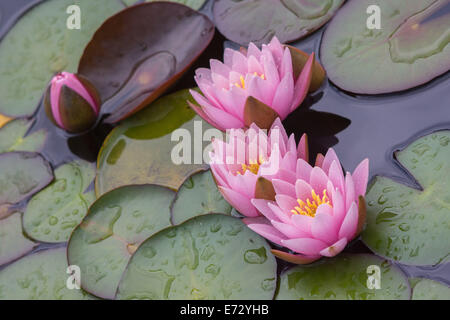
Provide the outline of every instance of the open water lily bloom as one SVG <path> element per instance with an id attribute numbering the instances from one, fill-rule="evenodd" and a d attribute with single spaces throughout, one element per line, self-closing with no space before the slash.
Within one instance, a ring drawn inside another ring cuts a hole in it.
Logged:
<path id="1" fill-rule="evenodd" d="M 244 219 L 251 229 L 279 246 L 292 250 L 294 254 L 278 250 L 273 250 L 274 254 L 280 258 L 291 262 L 300 264 L 309 263 L 323 257 L 333 257 L 342 251 L 350 241 L 354 239 L 362 230 L 365 220 L 365 202 L 364 197 L 368 181 L 369 163 L 367 159 L 361 162 L 352 174 L 348 172 L 344 176 L 341 165 L 333 149 L 329 149 L 325 157 L 319 156 L 314 168 L 302 159 L 297 159 L 296 169 L 282 179 L 273 179 L 272 183 L 275 191 L 275 200 L 252 199 L 252 203 L 259 212 L 263 214 L 265 218 Z"/>
<path id="2" fill-rule="evenodd" d="M 297 159 L 307 159 L 306 136 L 303 137 L 297 147 L 294 136 L 288 137 L 281 121 L 277 118 L 268 133 L 252 124 L 248 130 L 239 129 L 229 130 L 227 142 L 217 139 L 213 140 L 213 150 L 210 154 L 210 164 L 213 175 L 220 191 L 228 202 L 241 213 L 248 217 L 256 217 L 261 215 L 251 202 L 252 198 L 273 199 L 274 191 L 271 180 L 275 178 L 282 179 L 290 175 L 290 171 L 294 170 Z"/>
<path id="3" fill-rule="evenodd" d="M 204 68 L 197 69 L 195 79 L 203 95 L 193 90 L 190 92 L 198 105 L 190 104 L 193 109 L 206 121 L 220 130 L 249 127 L 252 123 L 256 123 L 260 128 L 269 129 L 274 120 L 279 117 L 283 120 L 302 103 L 306 96 L 310 87 L 314 62 L 314 53 L 310 55 L 298 77 L 294 79 L 293 62 L 289 48 L 283 46 L 275 36 L 268 45 L 263 45 L 261 51 L 251 42 L 247 50 L 238 51 L 227 48 L 224 54 L 224 62 L 213 59 L 210 62 L 210 69 Z"/>

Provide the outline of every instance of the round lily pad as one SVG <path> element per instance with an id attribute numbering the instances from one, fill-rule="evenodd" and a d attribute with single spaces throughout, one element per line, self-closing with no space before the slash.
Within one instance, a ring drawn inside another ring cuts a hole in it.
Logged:
<path id="1" fill-rule="evenodd" d="M 68 259 L 70 264 L 78 265 L 84 275 L 81 280 L 81 286 L 90 293 L 103 298 L 114 298 L 120 279 L 131 256 L 146 238 L 170 225 L 170 214 L 169 207 L 175 193 L 167 188 L 153 185 L 136 185 L 122 187 L 105 194 L 94 203 L 80 225 L 75 229 L 70 239 L 68 247 Z"/>
<path id="2" fill-rule="evenodd" d="M 247 45 L 252 41 L 258 45 L 269 42 L 274 35 L 283 43 L 290 42 L 306 36 L 319 28 L 328 21 L 345 0 L 323 0 L 283 1 L 261 0 L 215 0 L 213 9 L 215 21 L 219 31 L 229 39 L 242 45 Z"/>
<path id="3" fill-rule="evenodd" d="M 373 184 L 369 188 L 366 196 L 367 208 L 367 228 L 362 234 L 363 241 L 377 254 L 406 264 L 419 265 L 436 265 L 449 257 L 450 229 L 450 131 L 440 131 L 420 138 L 403 150 L 396 153 L 396 158 L 400 163 L 416 180 L 423 190 L 418 190 L 384 177 L 376 177 Z"/>
<path id="4" fill-rule="evenodd" d="M 414 279 L 409 279 L 415 282 L 413 289 L 412 300 L 450 300 L 450 287 L 442 283 L 429 279 L 421 279 L 418 278 Z"/>
<path id="5" fill-rule="evenodd" d="M 68 240 L 71 233 L 87 213 L 88 208 L 92 201 L 92 197 L 84 195 L 85 190 L 91 183 L 95 176 L 95 168 L 92 164 L 81 161 L 74 161 L 74 162 L 62 165 L 55 172 L 55 181 L 37 194 L 33 196 L 28 205 L 23 218 L 23 222 L 25 231 L 31 238 L 44 242 L 64 242 Z"/>
<path id="6" fill-rule="evenodd" d="M 95 299 L 82 290 L 74 289 L 68 289 L 67 284 L 70 275 L 67 273 L 66 247 L 51 249 L 38 252 L 27 256 L 9 265 L 0 271 L 0 300 L 74 300 Z"/>
<path id="7" fill-rule="evenodd" d="M 161 1 L 166 1 L 179 3 L 187 6 L 195 10 L 197 10 L 201 8 L 205 2 L 207 0 L 163 0 Z M 133 5 L 141 1 L 139 0 L 123 0 L 125 4 L 129 5 L 127 6 Z M 162 0 L 145 0 L 145 2 L 151 2 L 160 1 Z"/>
<path id="8" fill-rule="evenodd" d="M 80 61 L 78 72 L 88 78 L 97 89 L 103 103 L 102 108 L 102 114 L 108 114 L 104 121 L 111 123 L 115 123 L 125 118 L 146 106 L 157 98 L 186 71 L 189 67 L 207 47 L 213 38 L 215 28 L 213 23 L 204 15 L 186 6 L 176 3 L 164 1 L 160 2 L 145 3 L 129 7 L 106 21 L 96 32 L 86 48 Z"/>
<path id="9" fill-rule="evenodd" d="M 106 18 L 123 8 L 121 1 L 101 0 L 92 1 L 88 0 L 49 0 L 37 5 L 28 11 L 16 24 L 0 43 L 0 112 L 7 115 L 16 116 L 31 115 L 36 108 L 48 82 L 54 73 L 64 71 L 75 72 L 84 48 L 94 32 Z M 75 4 L 80 8 L 81 16 L 80 29 L 70 29 L 66 26 L 71 15 L 66 13 L 69 6 Z"/>
<path id="10" fill-rule="evenodd" d="M 277 300 L 388 300 L 406 300 L 410 298 L 411 290 L 407 279 L 400 269 L 391 264 L 387 261 L 376 256 L 368 254 L 342 254 L 332 259 L 328 259 L 311 265 L 294 267 L 281 274 L 280 287 L 279 292 L 277 296 Z M 379 282 L 373 281 L 371 277 L 377 278 L 379 274 Z"/>
<path id="11" fill-rule="evenodd" d="M 39 130 L 28 135 L 26 135 L 28 131 L 35 121 L 23 119 L 16 119 L 5 124 L 0 130 L 0 153 L 15 151 L 22 151 L 37 152 L 42 150 L 45 144 L 47 137 L 47 132 L 44 130 Z"/>
<path id="12" fill-rule="evenodd" d="M 210 170 L 207 170 L 194 174 L 187 179 L 179 189 L 171 206 L 171 218 L 172 224 L 176 225 L 196 216 L 212 213 L 216 213 L 231 214 L 232 207 L 229 204 L 223 197 L 217 188 Z"/>
<path id="13" fill-rule="evenodd" d="M 0 205 L 7 204 L 14 204 L 23 200 L 37 192 L 49 184 L 53 179 L 53 172 L 48 162 L 43 157 L 36 153 L 24 152 L 12 152 L 0 154 Z"/>
<path id="14" fill-rule="evenodd" d="M 239 219 L 219 214 L 209 214 L 194 218 L 178 226 L 168 228 L 147 239 L 136 252 L 129 264 L 120 283 L 117 295 L 117 299 L 231 299 L 235 300 L 252 299 L 272 299 L 276 285 L 276 262 L 266 241 L 246 227 Z"/>
<path id="15" fill-rule="evenodd" d="M 202 141 L 197 141 L 203 139 L 203 134 L 212 127 L 195 114 L 186 101 L 192 98 L 188 90 L 183 90 L 161 98 L 148 107 L 124 121 L 112 131 L 104 143 L 98 157 L 98 171 L 96 181 L 96 193 L 100 195 L 119 186 L 134 184 L 158 184 L 177 190 L 185 179 L 199 170 L 207 168 L 202 159 L 204 147 L 210 143 L 211 137 Z M 179 158 L 181 153 L 180 163 L 174 163 L 174 157 Z M 200 160 L 194 156 L 200 152 Z M 187 163 L 181 163 L 184 159 Z"/>
<path id="16" fill-rule="evenodd" d="M 32 250 L 37 244 L 27 238 L 23 235 L 22 228 L 22 218 L 21 220 L 22 213 L 17 212 L 4 219 L 0 220 L 0 266 L 7 263 L 19 258 Z"/>
<path id="17" fill-rule="evenodd" d="M 379 94 L 399 91 L 411 88 L 425 83 L 446 72 L 450 69 L 450 50 L 448 33 L 450 28 L 450 13 L 447 0 L 410 0 L 406 3 L 402 1 L 380 0 L 375 2 L 371 0 L 360 0 L 356 1 L 348 1 L 329 24 L 323 36 L 321 47 L 321 60 L 327 72 L 329 79 L 342 89 L 355 93 L 366 94 Z M 368 29 L 367 24 L 372 25 L 376 11 L 366 12 L 371 5 L 378 5 L 381 20 L 380 29 Z M 447 5 L 447 10 L 442 8 Z"/>

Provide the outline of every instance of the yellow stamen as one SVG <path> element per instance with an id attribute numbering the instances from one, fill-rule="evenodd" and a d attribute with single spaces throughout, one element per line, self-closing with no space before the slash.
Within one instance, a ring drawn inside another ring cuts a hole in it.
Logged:
<path id="1" fill-rule="evenodd" d="M 235 86 L 239 88 L 245 89 L 246 88 L 245 81 L 244 77 L 242 76 L 240 76 L 240 83 L 238 82 L 234 83 Z M 254 75 L 259 77 L 264 80 L 265 80 L 265 76 L 264 74 L 258 75 L 258 73 L 256 72 L 254 72 Z"/>
<path id="2" fill-rule="evenodd" d="M 264 159 L 261 155 L 258 160 L 250 160 L 249 164 L 242 164 L 241 167 L 241 171 L 237 171 L 236 174 L 239 175 L 243 175 L 248 170 L 254 174 L 257 174 L 259 170 L 260 166 L 264 161 Z"/>
<path id="3" fill-rule="evenodd" d="M 316 213 L 317 209 L 320 205 L 325 204 L 329 205 L 331 208 L 331 204 L 329 199 L 327 195 L 327 190 L 323 190 L 323 195 L 321 198 L 320 196 L 316 194 L 314 190 L 313 189 L 311 193 L 312 197 L 312 201 L 308 198 L 306 201 L 306 203 L 300 199 L 297 199 L 299 206 L 296 206 L 291 212 L 294 214 L 306 215 L 307 216 L 314 217 Z"/>

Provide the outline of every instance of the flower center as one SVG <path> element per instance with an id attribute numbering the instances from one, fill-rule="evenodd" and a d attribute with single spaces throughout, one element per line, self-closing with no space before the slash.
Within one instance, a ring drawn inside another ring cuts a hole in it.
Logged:
<path id="1" fill-rule="evenodd" d="M 246 88 L 245 81 L 244 77 L 242 76 L 240 76 L 240 83 L 238 82 L 237 81 L 234 85 L 237 87 L 244 89 Z M 265 80 L 265 78 L 264 74 L 259 75 L 257 72 L 254 72 L 254 75 L 259 77 L 264 80 Z"/>
<path id="2" fill-rule="evenodd" d="M 258 160 L 251 160 L 250 159 L 249 164 L 242 164 L 241 166 L 241 170 L 239 170 L 235 173 L 238 175 L 242 175 L 245 174 L 246 171 L 249 171 L 253 173 L 253 174 L 257 174 L 259 170 L 260 166 L 264 161 L 263 157 L 261 155 Z"/>
<path id="3" fill-rule="evenodd" d="M 307 216 L 314 217 L 316 213 L 317 209 L 320 205 L 325 204 L 329 205 L 331 208 L 331 204 L 329 199 L 327 195 L 327 190 L 323 190 L 323 195 L 321 198 L 320 196 L 316 194 L 314 190 L 313 189 L 311 193 L 312 199 L 311 201 L 309 198 L 305 202 L 300 199 L 297 199 L 299 206 L 296 206 L 291 212 L 294 214 L 306 215 Z"/>

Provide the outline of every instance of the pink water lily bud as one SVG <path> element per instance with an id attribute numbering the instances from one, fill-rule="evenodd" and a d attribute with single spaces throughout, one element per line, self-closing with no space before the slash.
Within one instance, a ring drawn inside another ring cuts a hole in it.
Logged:
<path id="1" fill-rule="evenodd" d="M 297 76 L 300 59 L 296 59 L 297 63 L 294 67 L 290 48 L 281 44 L 275 36 L 268 45 L 263 45 L 261 51 L 251 42 L 247 50 L 236 51 L 228 48 L 224 50 L 224 63 L 214 59 L 210 60 L 210 69 L 204 68 L 197 69 L 195 79 L 203 95 L 193 90 L 190 92 L 198 105 L 190 103 L 191 107 L 206 121 L 220 130 L 249 127 L 253 123 L 264 129 L 269 129 L 276 118 L 284 119 L 301 104 L 309 91 L 315 62 L 314 53 L 310 55 Z"/>
<path id="2" fill-rule="evenodd" d="M 306 136 L 304 136 L 297 147 L 294 136 L 288 137 L 280 119 L 276 119 L 268 133 L 252 123 L 248 130 L 238 129 L 227 130 L 227 142 L 216 139 L 212 142 L 213 150 L 210 154 L 210 164 L 213 175 L 220 191 L 226 200 L 241 213 L 248 217 L 257 217 L 261 215 L 251 202 L 252 198 L 268 199 L 274 199 L 275 191 L 271 182 L 275 178 L 282 179 L 290 174 L 290 170 L 295 170 L 296 161 L 300 158 L 307 161 Z"/>
<path id="3" fill-rule="evenodd" d="M 245 223 L 254 231 L 277 245 L 292 250 L 294 254 L 278 250 L 271 250 L 277 257 L 293 263 L 304 264 L 312 262 L 322 257 L 333 257 L 342 251 L 350 241 L 357 237 L 362 230 L 365 222 L 365 195 L 368 181 L 369 163 L 367 159 L 361 162 L 352 174 L 348 172 L 344 175 L 340 162 L 333 149 L 329 149 L 325 157 L 319 156 L 314 167 L 302 159 L 298 159 L 294 170 L 280 179 L 273 179 L 272 183 L 275 191 L 275 200 L 251 199 L 252 204 L 265 217 L 244 219 Z"/>
<path id="4" fill-rule="evenodd" d="M 94 86 L 84 77 L 66 72 L 62 72 L 53 77 L 47 90 L 44 99 L 44 104 L 47 115 L 54 124 L 67 131 L 73 133 L 77 133 L 85 131 L 91 128 L 96 123 L 100 108 L 100 98 Z"/>

